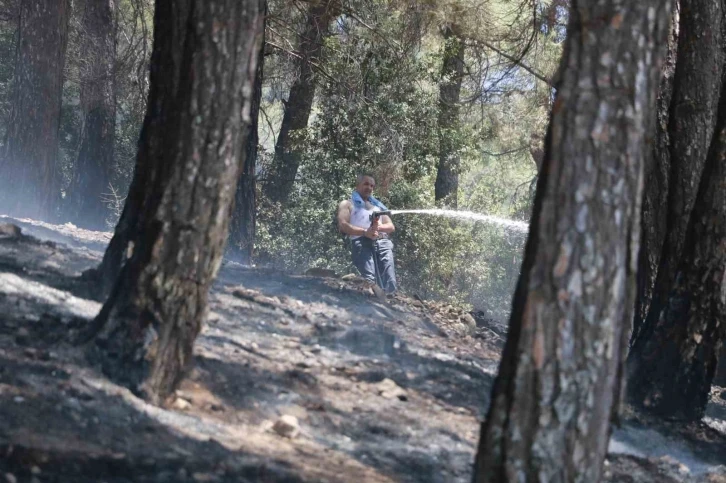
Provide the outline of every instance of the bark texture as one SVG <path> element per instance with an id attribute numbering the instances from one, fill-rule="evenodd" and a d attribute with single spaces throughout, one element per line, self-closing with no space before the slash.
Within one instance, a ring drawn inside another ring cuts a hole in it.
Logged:
<path id="1" fill-rule="evenodd" d="M 726 101 L 723 105 L 718 131 L 703 177 L 686 243 L 687 248 L 667 303 L 650 338 L 636 348 L 629 361 L 633 369 L 630 377 L 629 394 L 634 401 L 649 411 L 671 418 L 698 421 L 704 416 L 712 381 L 718 365 L 718 358 L 726 332 L 726 283 L 724 279 L 726 262 Z"/>
<path id="2" fill-rule="evenodd" d="M 658 140 L 655 152 L 657 164 L 651 168 L 644 217 L 645 245 L 643 255 L 643 291 L 635 321 L 636 334 L 632 342 L 634 346 L 650 337 L 665 305 L 681 262 L 687 230 L 716 122 L 723 67 L 723 17 L 724 9 L 722 0 L 696 0 L 681 3 L 679 24 L 677 56 L 667 123 L 667 137 Z M 668 87 L 662 86 L 667 96 Z"/>
<path id="3" fill-rule="evenodd" d="M 103 201 L 110 192 L 109 188 L 114 152 L 116 105 L 114 64 L 116 55 L 114 10 L 116 0 L 87 0 L 83 8 L 82 17 L 82 57 L 80 71 L 80 98 L 84 119 L 79 152 L 72 181 L 68 189 L 68 209 L 71 219 L 76 225 L 91 229 L 106 229 L 106 219 L 109 211 Z"/>
<path id="4" fill-rule="evenodd" d="M 143 225 L 143 217 L 147 212 L 144 207 L 151 196 L 161 165 L 159 161 L 165 153 L 163 141 L 165 127 L 172 123 L 176 114 L 175 107 L 180 87 L 185 76 L 182 64 L 183 58 L 181 48 L 184 44 L 189 33 L 184 24 L 190 7 L 190 1 L 186 0 L 178 5 L 168 5 L 168 1 L 157 5 L 156 14 L 162 10 L 172 17 L 160 25 L 155 25 L 154 34 L 154 44 L 150 64 L 150 87 L 146 113 L 140 136 L 140 148 L 137 154 L 134 172 L 121 216 L 114 230 L 114 234 L 105 253 L 101 264 L 94 275 L 98 282 L 98 297 L 103 300 L 109 295 L 125 263 L 133 252 L 134 241 L 139 235 L 139 230 Z"/>
<path id="5" fill-rule="evenodd" d="M 127 216 L 136 222 L 130 227 L 132 254 L 122 268 L 109 297 L 94 323 L 96 335 L 90 355 L 100 358 L 105 372 L 156 403 L 164 400 L 174 389 L 191 358 L 193 344 L 206 312 L 208 290 L 220 266 L 238 176 L 244 159 L 243 137 L 250 122 L 250 108 L 258 54 L 262 37 L 263 5 L 261 0 L 157 0 L 155 15 L 155 37 L 149 109 L 140 141 L 137 171 L 142 171 L 140 197 L 130 200 L 125 209 L 138 211 Z"/>
<path id="6" fill-rule="evenodd" d="M 636 305 L 633 328 L 633 338 L 636 337 L 648 312 L 666 233 L 668 214 L 667 210 L 670 175 L 670 148 L 668 127 L 677 57 L 679 23 L 678 8 L 674 6 L 668 43 L 668 50 L 662 73 L 657 103 L 656 120 L 653 131 L 654 143 L 651 155 L 645 158 L 645 183 L 643 196 L 641 244 L 640 248 Z"/>
<path id="7" fill-rule="evenodd" d="M 562 74 L 550 124 L 522 271 L 514 298 L 509 331 L 487 418 L 484 423 L 475 464 L 474 482 L 599 482 L 609 437 L 611 413 L 617 408 L 635 292 L 644 156 L 650 116 L 654 114 L 657 88 L 667 37 L 670 12 L 669 3 L 657 0 L 636 2 L 573 0 Z"/>
<path id="8" fill-rule="evenodd" d="M 235 198 L 235 203 L 232 215 L 228 248 L 230 254 L 241 262 L 247 264 L 251 262 L 256 232 L 256 170 L 259 138 L 258 131 L 258 121 L 262 90 L 264 62 L 264 33 L 258 54 L 254 88 L 250 110 L 250 124 L 245 143 L 245 158 L 236 191 Z"/>
<path id="9" fill-rule="evenodd" d="M 62 88 L 71 4 L 71 0 L 25 0 L 20 2 L 19 13 L 18 38 L 13 83 L 12 104 L 3 151 L 0 157 L 0 203 L 3 209 L 15 215 L 46 219 L 50 216 L 52 205 L 60 199 L 57 171 L 58 144 Z"/>
<path id="10" fill-rule="evenodd" d="M 684 241 L 684 252 L 665 303 L 651 309 L 648 337 L 638 337 L 629 357 L 629 396 L 634 403 L 649 411 L 669 418 L 690 421 L 700 420 L 705 413 L 712 382 L 718 366 L 718 360 L 726 331 L 726 211 L 726 98 L 722 89 L 717 125 Z"/>
<path id="11" fill-rule="evenodd" d="M 316 0 L 310 3 L 306 26 L 301 36 L 298 50 L 299 56 L 296 61 L 298 76 L 292 84 L 288 98 L 285 103 L 283 118 L 275 147 L 273 162 L 263 187 L 265 195 L 270 201 L 285 203 L 291 193 L 301 160 L 301 153 L 296 141 L 296 135 L 307 126 L 315 94 L 317 74 L 314 65 L 321 63 L 323 41 L 328 32 L 329 23 L 339 9 L 338 0 Z"/>
<path id="12" fill-rule="evenodd" d="M 439 139 L 439 158 L 435 183 L 435 198 L 436 202 L 453 208 L 457 208 L 458 183 L 460 167 L 460 159 L 458 138 L 459 134 L 459 104 L 462 81 L 464 73 L 464 58 L 465 48 L 463 40 L 456 32 L 455 27 L 447 26 L 443 29 L 444 47 L 443 61 L 439 91 L 438 135 Z"/>

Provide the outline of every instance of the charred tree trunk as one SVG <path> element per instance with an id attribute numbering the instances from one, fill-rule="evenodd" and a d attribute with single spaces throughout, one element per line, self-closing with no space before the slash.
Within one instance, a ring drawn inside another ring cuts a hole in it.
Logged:
<path id="1" fill-rule="evenodd" d="M 721 347 L 726 331 L 726 288 L 724 278 L 726 259 L 726 82 L 722 77 L 725 60 L 722 49 L 726 41 L 721 35 L 726 17 L 726 6 L 720 1 L 690 3 L 691 11 L 683 9 L 681 16 L 695 16 L 692 35 L 699 40 L 698 52 L 714 51 L 706 60 L 719 63 L 720 67 L 704 66 L 703 71 L 718 73 L 720 97 L 716 127 L 713 133 L 692 212 L 687 216 L 688 226 L 682 241 L 683 253 L 681 257 L 668 259 L 658 267 L 666 272 L 664 277 L 659 271 L 657 282 L 670 282 L 653 300 L 644 329 L 633 345 L 628 361 L 630 380 L 628 394 L 633 403 L 648 411 L 669 418 L 690 421 L 700 420 L 705 412 L 712 381 L 716 373 Z M 705 88 L 702 83 L 709 80 L 704 72 L 691 80 L 699 87 Z M 698 143 L 705 128 L 697 125 L 692 135 Z M 688 32 L 682 29 L 681 36 Z"/>
<path id="2" fill-rule="evenodd" d="M 228 247 L 232 255 L 238 258 L 241 263 L 250 264 L 252 257 L 256 231 L 256 181 L 255 176 L 259 137 L 258 132 L 258 121 L 262 92 L 264 60 L 264 34 L 257 57 L 257 64 L 253 94 L 250 107 L 250 124 L 245 143 L 245 160 L 236 190 L 234 207 L 231 220 Z"/>
<path id="3" fill-rule="evenodd" d="M 716 372 L 722 344 L 726 334 L 726 283 L 724 279 L 726 264 L 726 94 L 724 84 L 719 105 L 718 121 L 683 245 L 684 253 L 665 303 L 658 311 L 651 310 L 651 327 L 647 338 L 642 337 L 637 340 L 628 359 L 629 379 L 628 394 L 632 402 L 644 409 L 668 418 L 690 421 L 700 420 L 705 412 L 712 382 Z"/>
<path id="4" fill-rule="evenodd" d="M 174 8 L 173 18 L 154 30 L 154 44 L 150 64 L 150 87 L 146 113 L 139 139 L 144 142 L 137 154 L 133 177 L 120 219 L 115 228 L 113 236 L 105 252 L 101 265 L 89 275 L 97 280 L 98 298 L 103 300 L 109 295 L 125 263 L 133 252 L 135 239 L 139 236 L 139 228 L 143 226 L 143 217 L 147 212 L 144 207 L 152 192 L 160 166 L 158 161 L 165 153 L 164 146 L 161 141 L 165 127 L 172 123 L 176 114 L 175 105 L 184 74 L 182 70 L 182 58 L 180 46 L 184 45 L 188 32 L 183 24 L 190 3 L 186 0 Z M 172 9 L 166 2 L 159 6 L 171 15 Z"/>
<path id="5" fill-rule="evenodd" d="M 464 73 L 464 43 L 451 26 L 446 26 L 443 32 L 444 44 L 444 50 L 439 93 L 438 134 L 439 140 L 439 158 L 435 183 L 435 199 L 437 203 L 454 208 L 457 208 L 458 182 L 460 167 L 459 140 L 459 104 L 462 81 Z"/>
<path id="6" fill-rule="evenodd" d="M 142 184 L 148 196 L 125 207 L 140 210 L 131 229 L 133 253 L 121 270 L 110 295 L 94 323 L 96 335 L 90 354 L 100 359 L 105 372 L 156 403 L 161 402 L 173 391 L 191 358 L 193 345 L 206 312 L 208 290 L 220 265 L 240 166 L 244 162 L 243 137 L 247 128 L 258 53 L 262 37 L 263 7 L 261 0 L 156 0 L 154 64 L 149 110 L 140 141 L 138 161 L 148 176 Z M 160 112 L 157 107 L 170 107 L 168 112 Z"/>
<path id="7" fill-rule="evenodd" d="M 634 2 L 573 0 L 561 78 L 551 120 L 523 265 L 514 300 L 508 336 L 475 461 L 474 482 L 599 481 L 609 438 L 611 413 L 618 408 L 622 372 L 634 302 L 645 145 L 655 107 L 656 93 L 667 36 L 670 10 L 667 2 L 656 0 Z"/>
<path id="8" fill-rule="evenodd" d="M 637 336 L 649 309 L 652 292 L 665 238 L 668 213 L 663 207 L 667 206 L 670 176 L 670 148 L 668 128 L 671 102 L 673 93 L 678 43 L 678 8 L 674 6 L 668 43 L 668 50 L 662 73 L 657 103 L 653 150 L 645 159 L 645 179 L 649 181 L 644 186 L 641 229 L 641 242 L 638 265 L 636 300 L 633 329 L 633 339 Z"/>
<path id="9" fill-rule="evenodd" d="M 108 211 L 103 200 L 109 192 L 110 176 L 113 163 L 116 109 L 115 80 L 114 64 L 116 52 L 115 39 L 114 0 L 86 0 L 82 16 L 82 56 L 80 74 L 80 97 L 84 120 L 80 148 L 71 184 L 68 189 L 68 210 L 72 220 L 76 225 L 91 229 L 104 229 Z"/>
<path id="10" fill-rule="evenodd" d="M 71 4 L 71 0 L 26 0 L 20 3 L 19 12 L 18 38 L 13 83 L 12 105 L 3 152 L 0 158 L 0 205 L 13 215 L 46 218 L 50 215 L 52 206 L 60 197 L 57 173 L 57 164 L 62 88 Z"/>
<path id="11" fill-rule="evenodd" d="M 318 0 L 310 4 L 306 26 L 300 40 L 297 66 L 298 76 L 293 83 L 287 100 L 284 104 L 284 112 L 279 134 L 276 141 L 274 159 L 263 188 L 265 196 L 271 201 L 285 203 L 290 195 L 301 160 L 301 153 L 297 143 L 296 134 L 307 127 L 316 89 L 316 73 L 314 65 L 320 63 L 322 54 L 323 40 L 328 31 L 328 26 L 334 14 L 336 0 Z"/>
<path id="12" fill-rule="evenodd" d="M 722 32 L 723 0 L 695 0 L 690 2 L 682 2 L 680 12 L 677 55 L 667 127 L 667 137 L 658 139 L 655 152 L 655 166 L 651 167 L 644 217 L 645 244 L 641 266 L 643 270 L 641 282 L 643 287 L 635 320 L 636 333 L 632 343 L 634 347 L 649 339 L 667 301 L 680 265 L 688 225 L 715 127 L 723 68 L 723 37 Z M 667 95 L 668 86 L 662 86 Z M 665 198 L 667 210 L 663 210 Z"/>

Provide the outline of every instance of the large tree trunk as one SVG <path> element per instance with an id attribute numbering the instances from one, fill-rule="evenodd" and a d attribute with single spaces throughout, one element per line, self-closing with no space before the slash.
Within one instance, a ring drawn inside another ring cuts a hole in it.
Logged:
<path id="1" fill-rule="evenodd" d="M 715 126 L 723 67 L 723 45 L 722 32 L 723 0 L 695 0 L 681 3 L 677 55 L 667 127 L 667 137 L 657 140 L 655 154 L 655 166 L 651 166 L 644 218 L 645 244 L 643 253 L 641 282 L 642 286 L 634 325 L 637 331 L 632 343 L 635 347 L 649 339 L 675 281 L 685 243 L 687 229 Z M 668 86 L 662 86 L 664 93 L 668 95 Z"/>
<path id="2" fill-rule="evenodd" d="M 0 158 L 0 206 L 2 210 L 22 217 L 49 218 L 54 203 L 60 200 L 57 164 L 61 100 L 71 0 L 25 0 L 20 3 L 17 47 L 13 82 L 12 105 L 3 152 Z"/>
<path id="3" fill-rule="evenodd" d="M 444 45 L 443 61 L 439 91 L 438 135 L 439 139 L 439 159 L 435 184 L 435 199 L 437 203 L 454 208 L 457 208 L 458 183 L 460 166 L 459 143 L 459 105 L 461 86 L 464 73 L 464 44 L 462 39 L 451 26 L 446 26 L 443 31 Z"/>
<path id="4" fill-rule="evenodd" d="M 687 250 L 667 302 L 649 339 L 635 348 L 629 359 L 629 395 L 635 403 L 651 412 L 671 418 L 686 420 L 700 420 L 704 415 L 712 382 L 717 368 L 719 354 L 726 332 L 726 283 L 724 279 L 726 260 L 726 100 L 723 99 L 718 129 L 702 180 L 687 239 Z"/>
<path id="5" fill-rule="evenodd" d="M 228 245 L 229 252 L 242 263 L 249 264 L 252 258 L 256 231 L 256 183 L 255 176 L 259 137 L 258 132 L 258 121 L 262 92 L 264 61 L 264 36 L 258 53 L 254 89 L 250 109 L 250 124 L 244 147 L 246 153 L 235 196 L 235 203 L 232 215 Z"/>
<path id="6" fill-rule="evenodd" d="M 292 84 L 288 98 L 284 105 L 284 112 L 279 134 L 276 141 L 274 159 L 263 188 L 266 197 L 274 202 L 286 202 L 292 190 L 294 182 L 301 160 L 301 154 L 295 135 L 307 127 L 316 89 L 316 71 L 313 65 L 321 62 L 323 40 L 328 31 L 328 26 L 337 8 L 337 0 L 317 0 L 310 3 L 306 27 L 300 39 L 296 64 L 298 76 Z"/>
<path id="7" fill-rule="evenodd" d="M 115 38 L 114 0 L 86 0 L 82 16 L 82 55 L 80 71 L 80 97 L 84 120 L 79 152 L 72 180 L 68 190 L 68 211 L 74 224 L 91 229 L 104 229 L 108 210 L 104 203 L 104 197 L 108 196 L 111 173 L 113 165 L 116 107 L 114 62 L 116 53 Z"/>
<path id="8" fill-rule="evenodd" d="M 206 313 L 208 290 L 220 265 L 240 166 L 244 162 L 243 137 L 250 122 L 249 114 L 264 14 L 262 0 L 156 0 L 155 37 L 149 110 L 140 142 L 138 163 L 150 174 L 142 184 L 149 195 L 130 206 L 142 212 L 132 217 L 137 225 L 131 228 L 133 253 L 121 270 L 110 296 L 93 324 L 97 334 L 92 354 L 100 359 L 105 372 L 155 402 L 161 402 L 173 391 L 191 358 L 193 344 Z M 157 107 L 170 108 L 163 114 Z M 159 124 L 159 116 L 167 121 Z"/>
<path id="9" fill-rule="evenodd" d="M 599 481 L 609 438 L 611 413 L 618 407 L 622 372 L 634 302 L 644 157 L 668 30 L 670 9 L 667 1 L 653 0 L 634 2 L 573 0 L 561 79 L 551 119 L 523 267 L 514 298 L 508 336 L 477 453 L 474 482 Z"/>
<path id="10" fill-rule="evenodd" d="M 164 155 L 165 147 L 161 140 L 166 126 L 172 123 L 176 114 L 175 105 L 183 77 L 181 48 L 188 33 L 184 23 L 186 17 L 185 10 L 189 8 L 188 0 L 177 6 L 178 12 L 168 21 L 178 23 L 154 30 L 154 48 L 150 62 L 150 87 L 146 114 L 139 138 L 143 143 L 138 151 L 133 176 L 120 219 L 115 228 L 113 236 L 104 254 L 102 263 L 95 271 L 94 276 L 97 280 L 98 298 L 103 299 L 109 295 L 126 261 L 133 252 L 135 239 L 139 236 L 138 229 L 143 226 L 143 217 L 147 212 L 144 207 L 152 192 L 161 165 L 156 161 Z M 164 3 L 159 8 L 168 10 L 173 8 Z"/>
<path id="11" fill-rule="evenodd" d="M 665 239 L 668 211 L 664 208 L 668 203 L 670 163 L 669 121 L 670 109 L 674 86 L 678 43 L 678 7 L 674 6 L 668 43 L 668 50 L 662 73 L 657 103 L 653 150 L 645 159 L 644 171 L 647 182 L 644 187 L 642 208 L 641 239 L 637 280 L 636 301 L 633 329 L 633 337 L 636 337 L 648 312 L 659 261 Z"/>
<path id="12" fill-rule="evenodd" d="M 649 411 L 673 419 L 699 421 L 705 413 L 711 386 L 717 367 L 722 343 L 726 334 L 726 283 L 724 279 L 726 263 L 726 94 L 726 90 L 722 90 L 717 125 L 684 242 L 684 253 L 666 301 L 660 308 L 647 337 L 638 338 L 628 358 L 629 379 L 628 394 L 633 403 Z"/>

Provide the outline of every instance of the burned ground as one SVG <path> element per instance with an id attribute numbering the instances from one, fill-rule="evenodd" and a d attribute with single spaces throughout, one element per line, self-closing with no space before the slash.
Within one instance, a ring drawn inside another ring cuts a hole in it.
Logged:
<path id="1" fill-rule="evenodd" d="M 0 473 L 10 482 L 168 482 L 199 481 L 338 482 L 468 482 L 480 423 L 484 417 L 503 342 L 502 323 L 474 317 L 455 307 L 402 296 L 383 300 L 355 278 L 320 278 L 240 266 L 230 262 L 223 266 L 210 297 L 210 313 L 195 350 L 195 364 L 167 408 L 149 405 L 127 389 L 110 382 L 88 357 L 88 346 L 78 342 L 85 326 L 101 306 L 91 298 L 95 287 L 80 274 L 99 263 L 107 235 L 75 229 L 72 225 L 58 226 L 9 219 L 31 237 L 5 225 L 0 238 Z M 689 427 L 672 426 L 629 413 L 614 435 L 606 469 L 607 481 L 726 481 L 726 471 L 716 465 L 726 460 L 726 403 L 716 387 L 707 419 Z M 296 417 L 299 427 L 287 428 L 277 421 L 284 415 Z"/>

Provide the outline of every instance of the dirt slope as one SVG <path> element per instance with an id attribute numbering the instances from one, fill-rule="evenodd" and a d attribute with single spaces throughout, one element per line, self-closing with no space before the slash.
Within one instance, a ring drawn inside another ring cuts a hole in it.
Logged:
<path id="1" fill-rule="evenodd" d="M 354 280 L 299 276 L 225 263 L 213 290 L 209 318 L 196 346 L 195 366 L 178 391 L 178 398 L 167 408 L 152 407 L 109 380 L 84 357 L 84 348 L 73 343 L 74 338 L 101 306 L 90 298 L 91 288 L 79 275 L 99 262 L 107 235 L 74 229 L 72 225 L 57 226 L 0 218 L 0 222 L 11 221 L 44 241 L 19 234 L 6 226 L 0 230 L 0 480 L 39 482 L 182 482 L 186 481 L 339 482 L 469 482 L 479 423 L 485 412 L 503 340 L 501 324 L 488 323 L 476 329 L 472 318 L 459 310 L 403 297 L 381 300 L 364 285 Z M 686 430 L 660 426 L 633 415 L 613 439 L 607 472 L 611 481 L 722 481 L 716 464 L 726 460 L 726 440 L 718 430 L 726 412 L 714 404 L 709 427 L 702 424 Z M 676 455 L 659 460 L 660 453 Z"/>

